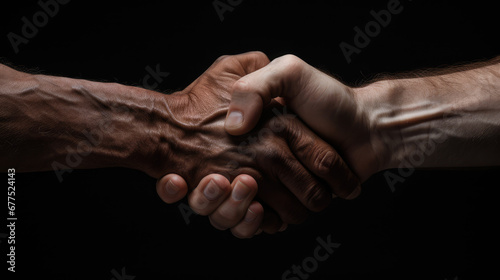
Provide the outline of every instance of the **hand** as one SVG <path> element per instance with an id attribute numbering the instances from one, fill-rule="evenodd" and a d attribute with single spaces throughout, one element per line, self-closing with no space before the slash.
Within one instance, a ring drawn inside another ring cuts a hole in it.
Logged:
<path id="1" fill-rule="evenodd" d="M 170 146 L 168 162 L 150 167 L 149 174 L 156 177 L 174 172 L 187 179 L 189 186 L 197 185 L 205 174 L 218 173 L 232 180 L 239 174 L 245 173 L 257 179 L 261 201 L 273 208 L 285 223 L 299 223 L 307 216 L 307 209 L 317 211 L 325 208 L 331 198 L 331 192 L 324 182 L 340 196 L 347 197 L 359 184 L 357 179 L 333 149 L 315 135 L 297 119 L 284 116 L 273 116 L 270 111 L 266 110 L 267 117 L 258 125 L 252 136 L 235 138 L 230 136 L 224 131 L 223 122 L 229 104 L 231 87 L 240 78 L 268 64 L 267 57 L 261 53 L 249 53 L 235 56 L 228 56 L 220 58 L 201 76 L 183 91 L 167 97 L 163 102 L 159 101 L 156 105 L 163 112 L 170 112 L 171 116 L 165 116 L 166 124 L 160 131 L 171 131 L 182 136 L 173 138 L 166 146 Z M 157 153 L 159 159 L 169 149 L 159 147 Z M 235 218 L 231 224 L 215 225 L 221 228 L 230 227 L 240 220 Z M 211 216 L 212 224 L 217 223 L 217 215 L 213 216 L 207 211 Z M 275 109 L 280 105 L 274 102 Z M 224 190 L 226 186 L 217 186 Z"/>
<path id="2" fill-rule="evenodd" d="M 230 227 L 233 235 L 239 238 L 249 238 L 260 233 L 264 230 L 268 233 L 272 233 L 285 230 L 287 225 L 269 211 L 265 213 L 262 205 L 258 202 L 253 200 L 255 196 L 250 196 L 243 200 L 238 200 L 234 199 L 236 191 L 234 189 L 237 183 L 242 183 L 253 190 L 253 194 L 257 194 L 257 183 L 251 176 L 245 175 L 239 175 L 231 185 L 226 178 L 218 174 L 211 174 L 202 179 L 202 180 L 189 196 L 189 206 L 200 215 L 209 215 L 210 222 L 217 228 L 223 230 Z M 182 199 L 188 193 L 188 186 L 184 179 L 178 175 L 174 174 L 170 174 L 161 178 L 157 183 L 157 191 L 161 199 L 168 203 L 173 203 Z M 211 185 L 210 181 L 217 182 L 218 188 Z M 219 194 L 219 199 L 213 199 L 214 194 Z M 220 213 L 231 213 L 228 218 Z"/>
<path id="3" fill-rule="evenodd" d="M 226 130 L 233 135 L 240 135 L 246 133 L 256 126 L 265 105 L 270 103 L 272 99 L 279 96 L 283 97 L 286 104 L 299 115 L 301 119 L 319 135 L 338 150 L 340 154 L 346 161 L 359 178 L 363 181 L 380 169 L 380 165 L 378 155 L 372 144 L 373 131 L 366 112 L 352 89 L 329 76 L 312 67 L 294 55 L 285 55 L 274 60 L 268 65 L 238 80 L 233 87 L 231 101 L 225 125 Z"/>

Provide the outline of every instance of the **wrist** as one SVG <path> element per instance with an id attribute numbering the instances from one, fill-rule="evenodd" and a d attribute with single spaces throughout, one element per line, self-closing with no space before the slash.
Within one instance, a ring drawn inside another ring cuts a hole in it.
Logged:
<path id="1" fill-rule="evenodd" d="M 171 94 L 169 95 L 148 91 L 152 96 L 151 110 L 146 113 L 143 117 L 147 122 L 136 123 L 140 127 L 138 140 L 140 148 L 137 151 L 135 160 L 130 160 L 130 168 L 136 169 L 142 171 L 155 178 L 158 178 L 170 173 L 175 173 L 180 175 L 184 178 L 187 174 L 182 174 L 184 170 L 184 165 L 188 156 L 186 153 L 185 157 L 181 158 L 174 153 L 177 147 L 182 146 L 181 139 L 189 129 L 188 125 L 182 121 L 182 112 L 188 109 L 186 94 Z"/>
<path id="2" fill-rule="evenodd" d="M 420 78 L 384 80 L 373 83 L 361 89 L 360 98 L 368 116 L 371 130 L 371 143 L 379 161 L 379 171 L 387 169 L 398 168 L 405 164 L 413 167 L 423 167 L 434 159 L 436 146 L 444 141 L 442 128 L 446 118 L 451 116 L 454 109 L 444 95 L 438 94 L 437 83 L 432 77 Z"/>
<path id="3" fill-rule="evenodd" d="M 37 87 L 42 96 L 47 93 L 57 98 L 50 100 L 43 98 L 45 102 L 50 101 L 54 112 L 47 116 L 41 116 L 39 122 L 53 128 L 59 133 L 39 136 L 52 147 L 53 157 L 52 168 L 55 161 L 59 163 L 59 168 L 64 166 L 75 169 L 99 168 L 108 167 L 122 167 L 136 169 L 146 172 L 151 175 L 151 162 L 150 158 L 159 142 L 157 125 L 158 121 L 155 103 L 162 98 L 162 94 L 139 88 L 113 83 L 103 83 L 77 79 L 39 75 L 34 75 L 37 82 Z M 48 109 L 39 107 L 38 112 Z"/>
<path id="4" fill-rule="evenodd" d="M 380 113 L 382 108 L 394 107 L 389 102 L 390 93 L 395 91 L 397 87 L 393 82 L 386 80 L 382 80 L 357 88 L 352 88 L 352 91 L 358 105 L 360 112 L 363 112 L 366 120 L 369 132 L 368 143 L 367 145 L 372 154 L 370 157 L 372 161 L 368 164 L 371 165 L 370 176 L 373 174 L 383 170 L 391 168 L 393 155 L 392 157 L 393 149 L 392 145 L 399 145 L 400 139 L 396 139 L 397 133 L 393 133 L 392 143 L 388 143 L 386 136 L 388 132 L 382 124 L 383 120 Z"/>
<path id="5" fill-rule="evenodd" d="M 394 168 L 441 167 L 446 166 L 450 167 L 496 165 L 499 161 L 494 151 L 498 151 L 498 131 L 500 131 L 498 123 L 500 97 L 497 93 L 500 86 L 498 79 L 499 67 L 498 63 L 485 66 L 467 67 L 463 69 L 429 76 L 378 81 L 364 87 L 353 89 L 360 110 L 369 124 L 370 143 L 378 161 L 377 171 Z"/>
<path id="6" fill-rule="evenodd" d="M 115 143 L 112 154 L 118 154 L 117 158 L 112 156 L 115 166 L 124 167 L 139 170 L 155 178 L 159 178 L 164 175 L 175 171 L 175 164 L 172 164 L 172 147 L 176 146 L 182 129 L 178 127 L 176 119 L 180 114 L 179 108 L 182 108 L 181 104 L 184 99 L 185 95 L 168 95 L 140 88 L 121 85 L 116 85 L 115 93 L 118 97 L 111 120 L 111 128 L 108 134 L 112 136 L 111 142 Z"/>

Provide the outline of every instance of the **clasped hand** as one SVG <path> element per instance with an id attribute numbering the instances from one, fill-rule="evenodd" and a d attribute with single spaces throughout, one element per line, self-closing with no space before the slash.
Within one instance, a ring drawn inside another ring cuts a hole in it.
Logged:
<path id="1" fill-rule="evenodd" d="M 360 193 L 360 182 L 376 171 L 376 157 L 370 147 L 368 129 L 360 129 L 366 122 L 349 88 L 294 56 L 288 55 L 270 62 L 262 52 L 251 52 L 238 55 L 221 57 L 204 73 L 184 90 L 173 94 L 168 101 L 158 106 L 169 114 L 170 122 L 167 129 L 174 129 L 179 136 L 174 142 L 168 143 L 170 153 L 169 162 L 163 166 L 155 166 L 149 173 L 156 177 L 164 176 L 157 183 L 158 194 L 167 204 L 181 200 L 191 190 L 188 199 L 190 207 L 197 213 L 208 216 L 213 226 L 219 229 L 230 229 L 236 237 L 250 237 L 261 232 L 273 233 L 285 229 L 287 224 L 296 224 L 304 221 L 309 211 L 319 211 L 327 207 L 333 196 L 352 199 Z M 351 159 L 362 154 L 367 160 L 353 165 L 344 159 Z M 342 157 L 333 147 L 342 149 Z"/>

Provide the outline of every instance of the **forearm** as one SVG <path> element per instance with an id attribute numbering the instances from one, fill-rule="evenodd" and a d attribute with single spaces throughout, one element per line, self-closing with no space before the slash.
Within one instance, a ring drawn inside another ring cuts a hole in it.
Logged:
<path id="1" fill-rule="evenodd" d="M 40 75 L 32 75 L 16 71 L 0 64 L 0 165 L 2 169 L 14 167 L 20 171 L 36 171 L 62 169 L 113 167 L 126 167 L 144 170 L 148 168 L 147 157 L 151 156 L 158 143 L 156 123 L 152 118 L 159 115 L 155 108 L 155 101 L 162 100 L 161 94 L 137 88 L 111 83 L 101 83 L 69 78 Z"/>
<path id="2" fill-rule="evenodd" d="M 369 113 L 368 118 L 372 128 L 372 143 L 375 150 L 379 151 L 380 169 L 397 168 L 402 164 L 413 167 L 456 167 L 500 165 L 500 63 L 493 63 L 481 67 L 447 74 L 418 78 L 387 80 L 378 82 L 363 88 L 355 89 L 356 95 L 361 105 Z"/>

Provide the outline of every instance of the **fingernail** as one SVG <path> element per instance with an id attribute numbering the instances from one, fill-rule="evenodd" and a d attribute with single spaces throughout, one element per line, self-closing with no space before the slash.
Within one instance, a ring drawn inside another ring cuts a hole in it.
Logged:
<path id="1" fill-rule="evenodd" d="M 359 195 L 361 191 L 361 187 L 359 185 L 353 190 L 354 191 L 345 198 L 348 200 L 350 200 L 355 198 Z"/>
<path id="2" fill-rule="evenodd" d="M 217 199 L 220 195 L 221 193 L 219 188 L 217 184 L 212 180 L 210 180 L 210 181 L 205 188 L 203 192 L 205 196 L 207 199 L 212 201 Z"/>
<path id="3" fill-rule="evenodd" d="M 248 209 L 244 219 L 245 222 L 250 223 L 255 220 L 257 216 L 254 212 L 249 209 Z"/>
<path id="4" fill-rule="evenodd" d="M 234 200 L 239 201 L 245 199 L 250 193 L 250 188 L 249 188 L 244 184 L 240 181 L 238 181 L 235 186 L 232 192 L 232 196 Z"/>
<path id="5" fill-rule="evenodd" d="M 237 111 L 234 111 L 230 112 L 226 119 L 225 124 L 225 126 L 230 127 L 238 127 L 242 124 L 243 120 L 243 116 L 241 112 Z"/>
<path id="6" fill-rule="evenodd" d="M 281 232 L 285 231 L 288 226 L 289 225 L 285 223 L 284 222 L 278 231 Z"/>
<path id="7" fill-rule="evenodd" d="M 169 180 L 165 186 L 165 189 L 168 194 L 173 195 L 177 194 L 179 191 L 179 187 L 174 184 L 173 184 L 171 180 Z"/>

